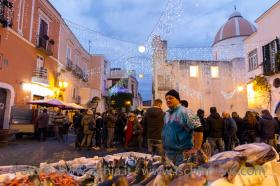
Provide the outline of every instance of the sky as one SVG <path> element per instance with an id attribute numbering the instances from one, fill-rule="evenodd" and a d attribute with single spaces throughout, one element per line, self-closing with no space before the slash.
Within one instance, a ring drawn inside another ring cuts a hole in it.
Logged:
<path id="1" fill-rule="evenodd" d="M 113 67 L 121 65 L 121 67 L 136 68 L 137 73 L 144 73 L 144 79 L 138 79 L 139 83 L 139 91 L 145 100 L 151 99 L 151 69 L 147 60 L 152 55 L 149 51 L 145 54 L 140 54 L 137 50 L 138 46 L 143 44 L 147 46 L 150 38 L 154 34 L 159 34 L 168 41 L 168 46 L 170 49 L 175 48 L 185 49 L 194 48 L 206 48 L 210 47 L 216 34 L 219 29 L 227 20 L 230 14 L 234 12 L 234 6 L 241 13 L 243 17 L 253 23 L 257 18 L 274 4 L 278 0 L 168 0 L 77 0 L 49 0 L 59 12 L 84 46 L 89 50 L 89 39 L 91 42 L 91 53 L 104 54 L 111 63 Z"/>

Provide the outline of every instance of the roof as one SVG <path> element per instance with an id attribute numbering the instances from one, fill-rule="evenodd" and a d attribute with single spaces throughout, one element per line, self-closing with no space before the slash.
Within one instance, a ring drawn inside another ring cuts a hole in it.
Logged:
<path id="1" fill-rule="evenodd" d="M 234 11 L 229 17 L 228 21 L 220 28 L 215 37 L 213 44 L 214 45 L 220 42 L 221 41 L 231 38 L 239 37 L 244 36 L 249 36 L 253 33 L 257 31 L 256 27 L 254 25 L 244 18 L 242 16 L 240 12 Z"/>

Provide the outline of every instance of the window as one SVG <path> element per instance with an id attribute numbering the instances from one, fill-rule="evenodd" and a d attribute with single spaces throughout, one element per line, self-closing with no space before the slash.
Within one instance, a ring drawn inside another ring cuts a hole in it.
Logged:
<path id="1" fill-rule="evenodd" d="M 274 40 L 268 44 L 262 47 L 263 51 L 263 65 L 264 75 L 270 75 L 276 73 L 280 71 L 280 65 L 277 64 L 276 58 L 276 54 L 279 50 L 280 51 L 279 41 L 278 37 L 276 40 Z"/>
<path id="2" fill-rule="evenodd" d="M 75 99 L 76 99 L 76 88 L 74 86 L 72 93 L 72 98 Z"/>
<path id="3" fill-rule="evenodd" d="M 37 58 L 37 64 L 36 65 L 37 69 L 40 69 L 44 67 L 44 58 L 42 56 L 38 55 Z"/>
<path id="4" fill-rule="evenodd" d="M 190 77 L 198 77 L 198 66 L 190 66 Z"/>
<path id="5" fill-rule="evenodd" d="M 48 35 L 48 24 L 44 19 L 40 18 L 39 32 L 39 36 L 43 36 Z"/>
<path id="6" fill-rule="evenodd" d="M 88 73 L 87 63 L 85 61 L 83 70 L 85 74 L 89 74 Z"/>
<path id="7" fill-rule="evenodd" d="M 20 34 L 24 34 L 22 32 L 23 24 L 24 14 L 25 4 L 25 0 L 20 0 L 19 5 L 18 21 L 18 30 Z"/>
<path id="8" fill-rule="evenodd" d="M 75 54 L 75 59 L 74 64 L 78 66 L 79 64 L 79 58 L 78 54 Z"/>
<path id="9" fill-rule="evenodd" d="M 66 56 L 67 60 L 71 60 L 71 48 L 67 46 Z"/>
<path id="10" fill-rule="evenodd" d="M 219 67 L 217 66 L 211 66 L 211 77 L 214 78 L 219 78 Z"/>
<path id="11" fill-rule="evenodd" d="M 258 62 L 257 53 L 257 49 L 256 49 L 252 51 L 251 51 L 248 56 L 249 64 L 249 71 L 251 71 L 258 68 Z"/>

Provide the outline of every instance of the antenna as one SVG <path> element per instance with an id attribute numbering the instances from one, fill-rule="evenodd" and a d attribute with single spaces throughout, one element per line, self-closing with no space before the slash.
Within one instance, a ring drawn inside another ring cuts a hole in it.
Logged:
<path id="1" fill-rule="evenodd" d="M 237 7 L 236 9 L 236 5 L 234 5 L 234 9 L 236 12 Z"/>
<path id="2" fill-rule="evenodd" d="M 91 40 L 87 41 L 89 42 L 89 55 L 91 52 L 91 45 L 92 41 Z"/>

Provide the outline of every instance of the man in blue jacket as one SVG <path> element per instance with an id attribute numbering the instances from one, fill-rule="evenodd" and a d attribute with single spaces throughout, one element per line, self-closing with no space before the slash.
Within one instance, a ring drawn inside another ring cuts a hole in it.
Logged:
<path id="1" fill-rule="evenodd" d="M 179 93 L 175 90 L 171 90 L 166 93 L 165 97 L 167 105 L 169 108 L 164 118 L 164 125 L 162 133 L 162 137 L 164 149 L 167 157 L 169 159 L 175 164 L 178 165 L 183 161 L 184 157 L 184 151 L 189 153 L 193 151 L 193 141 L 192 143 L 193 133 L 194 129 L 201 126 L 199 118 L 195 115 L 188 109 L 180 105 L 180 98 Z"/>

